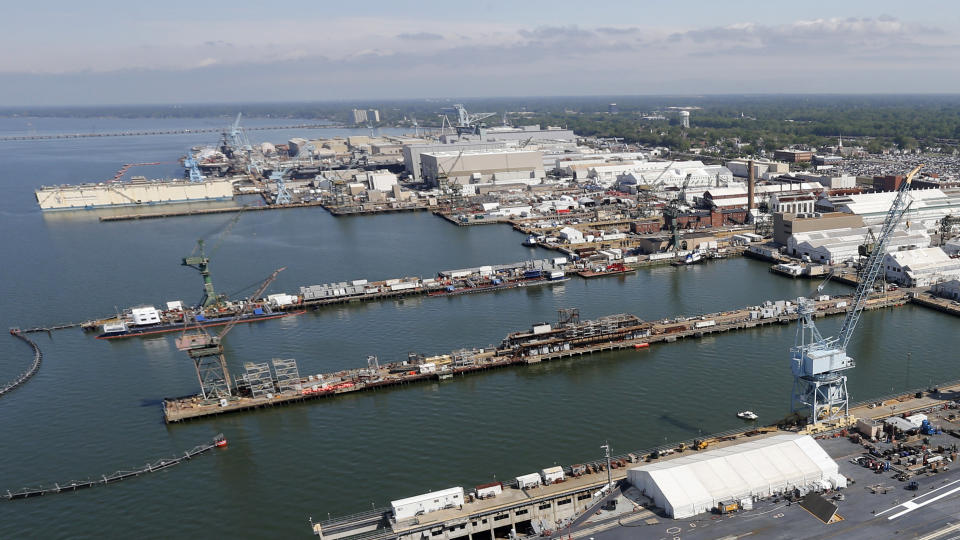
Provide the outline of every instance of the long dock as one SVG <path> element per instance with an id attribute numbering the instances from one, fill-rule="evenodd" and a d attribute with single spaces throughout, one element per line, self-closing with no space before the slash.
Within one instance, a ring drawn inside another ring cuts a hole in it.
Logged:
<path id="1" fill-rule="evenodd" d="M 30 367 L 11 382 L 0 388 L 0 397 L 12 391 L 21 386 L 37 373 L 41 364 L 43 355 L 38 345 L 33 341 L 25 336 L 23 332 L 16 328 L 10 330 L 11 335 L 22 340 L 30 346 L 34 353 L 34 358 Z"/>
<path id="2" fill-rule="evenodd" d="M 182 463 L 218 447 L 226 447 L 226 440 L 223 435 L 219 434 L 210 442 L 196 446 L 180 455 L 169 458 L 160 459 L 136 469 L 117 471 L 108 475 L 101 475 L 100 478 L 80 481 L 71 481 L 63 484 L 57 483 L 48 487 L 22 488 L 16 491 L 7 490 L 3 496 L 8 500 L 24 499 L 41 496 L 76 491 L 118 482 L 139 476 L 143 474 L 159 471 Z"/>
<path id="3" fill-rule="evenodd" d="M 614 350 L 647 348 L 651 345 L 774 324 L 788 324 L 797 319 L 797 313 L 779 308 L 787 302 L 776 302 L 766 306 L 752 306 L 735 310 L 654 322 L 645 322 L 632 315 L 623 314 L 575 324 L 558 324 L 547 329 L 539 327 L 528 333 L 521 332 L 510 334 L 498 348 L 491 348 L 456 351 L 446 355 L 422 359 L 418 362 L 399 362 L 373 368 L 356 369 L 302 378 L 298 390 L 255 397 L 235 396 L 224 402 L 205 400 L 198 396 L 165 399 L 162 404 L 166 423 L 175 423 L 191 419 L 296 403 L 347 394 L 427 381 L 444 380 L 473 373 L 518 365 L 523 365 Z M 841 296 L 817 302 L 816 316 L 828 316 L 846 313 L 850 296 Z M 905 305 L 908 301 L 907 294 L 890 293 L 871 297 L 864 308 L 869 310 Z"/>

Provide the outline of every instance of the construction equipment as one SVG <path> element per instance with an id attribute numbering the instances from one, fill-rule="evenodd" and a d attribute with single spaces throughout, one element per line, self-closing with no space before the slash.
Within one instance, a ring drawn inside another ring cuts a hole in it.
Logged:
<path id="1" fill-rule="evenodd" d="M 683 207 L 686 203 L 686 190 L 689 184 L 692 174 L 688 174 L 683 182 L 676 198 L 670 201 L 663 211 L 664 220 L 670 229 L 671 235 L 670 241 L 668 245 L 668 249 L 672 248 L 675 252 L 681 249 L 681 237 L 678 219 L 683 211 Z"/>
<path id="2" fill-rule="evenodd" d="M 232 385 L 223 350 L 222 340 L 239 321 L 245 311 L 241 305 L 231 320 L 215 335 L 211 335 L 202 327 L 197 327 L 195 331 L 189 333 L 185 332 L 176 340 L 176 345 L 179 350 L 187 352 L 188 356 L 193 360 L 201 388 L 201 393 L 204 399 L 226 399 L 232 395 Z M 258 299 L 267 288 L 286 267 L 282 267 L 271 274 L 249 298 L 250 301 Z"/>
<path id="3" fill-rule="evenodd" d="M 458 134 L 471 133 L 476 133 L 480 126 L 479 122 L 493 116 L 497 113 L 469 113 L 462 104 L 455 104 L 454 107 L 458 115 L 458 123 L 456 127 Z"/>
<path id="4" fill-rule="evenodd" d="M 947 215 L 942 218 L 939 223 L 940 227 L 939 233 L 940 237 L 940 245 L 942 246 L 948 239 L 953 237 L 955 226 L 960 224 L 960 216 L 956 216 L 951 214 L 952 215 Z"/>
<path id="5" fill-rule="evenodd" d="M 288 204 L 292 203 L 292 195 L 285 183 L 285 176 L 289 171 L 289 169 L 272 171 L 269 180 L 276 183 L 277 193 L 274 199 L 274 205 L 280 205 Z"/>
<path id="6" fill-rule="evenodd" d="M 199 168 L 199 164 L 193 156 L 188 154 L 188 156 L 184 160 L 184 166 L 189 172 L 189 180 L 192 182 L 199 182 L 203 181 L 205 177 L 202 174 Z"/>
<path id="7" fill-rule="evenodd" d="M 792 412 L 809 411 L 808 422 L 815 425 L 823 421 L 832 421 L 849 415 L 849 402 L 846 383 L 847 377 L 841 373 L 856 366 L 854 360 L 846 354 L 846 350 L 881 267 L 892 233 L 910 206 L 908 191 L 913 178 L 923 165 L 911 170 L 899 188 L 884 221 L 879 234 L 866 262 L 854 296 L 837 338 L 824 338 L 815 325 L 813 316 L 816 311 L 816 304 L 814 300 L 802 297 L 797 299 L 799 322 L 795 344 L 791 349 L 791 368 L 794 378 L 791 402 Z"/>
<path id="8" fill-rule="evenodd" d="M 182 259 L 182 265 L 190 267 L 199 271 L 203 280 L 204 295 L 200 303 L 200 307 L 205 308 L 218 303 L 222 301 L 222 297 L 217 295 L 215 292 L 209 268 L 209 259 L 206 255 L 204 249 L 205 243 L 202 239 L 197 241 L 197 245 L 191 255 Z"/>

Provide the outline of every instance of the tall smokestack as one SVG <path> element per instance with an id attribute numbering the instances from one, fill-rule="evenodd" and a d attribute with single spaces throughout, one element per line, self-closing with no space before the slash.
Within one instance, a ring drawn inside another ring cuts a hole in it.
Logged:
<path id="1" fill-rule="evenodd" d="M 754 162 L 752 159 L 748 161 L 748 175 L 747 179 L 748 187 L 747 185 L 748 191 L 747 195 L 748 201 L 748 210 L 751 210 L 755 208 L 754 198 L 755 182 L 755 175 Z"/>

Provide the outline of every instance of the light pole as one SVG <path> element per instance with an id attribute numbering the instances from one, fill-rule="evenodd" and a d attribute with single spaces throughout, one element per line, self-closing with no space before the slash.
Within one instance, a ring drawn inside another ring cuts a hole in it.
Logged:
<path id="1" fill-rule="evenodd" d="M 612 485 L 611 464 L 610 447 L 608 441 L 605 441 L 605 444 L 600 447 L 605 450 L 606 466 L 607 470 L 608 482 L 608 489 L 612 491 Z"/>

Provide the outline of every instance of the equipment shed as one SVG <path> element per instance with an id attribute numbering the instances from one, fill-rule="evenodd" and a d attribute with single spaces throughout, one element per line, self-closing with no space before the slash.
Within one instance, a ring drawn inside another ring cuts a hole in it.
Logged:
<path id="1" fill-rule="evenodd" d="M 628 480 L 672 518 L 681 519 L 712 510 L 723 501 L 751 499 L 782 493 L 800 487 L 814 486 L 818 488 L 826 482 L 834 488 L 846 487 L 846 478 L 838 472 L 838 464 L 809 436 L 788 434 L 775 436 L 633 468 L 628 471 Z"/>

